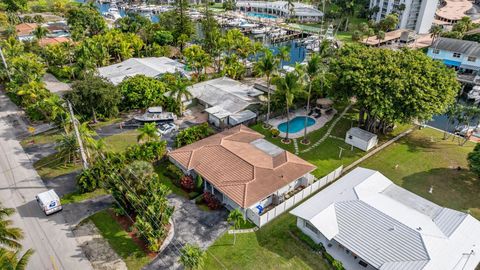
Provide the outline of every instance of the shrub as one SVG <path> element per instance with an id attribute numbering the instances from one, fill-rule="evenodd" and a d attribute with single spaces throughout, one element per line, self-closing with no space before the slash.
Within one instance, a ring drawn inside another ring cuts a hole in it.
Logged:
<path id="1" fill-rule="evenodd" d="M 195 186 L 197 191 L 198 190 L 200 191 L 202 189 L 203 185 L 203 178 L 199 175 L 197 175 Z"/>
<path id="2" fill-rule="evenodd" d="M 125 153 L 126 159 L 131 161 L 134 160 L 142 160 L 146 161 L 151 162 L 157 161 L 164 157 L 166 150 L 166 141 L 151 141 L 142 144 L 138 144 L 133 146 L 128 147 Z"/>
<path id="3" fill-rule="evenodd" d="M 280 131 L 277 129 L 271 129 L 270 132 L 271 136 L 274 138 L 280 135 Z"/>
<path id="4" fill-rule="evenodd" d="M 200 195 L 200 193 L 195 191 L 191 192 L 188 194 L 188 196 L 190 200 L 195 199 Z"/>
<path id="5" fill-rule="evenodd" d="M 77 185 L 81 193 L 90 192 L 94 190 L 98 187 L 98 177 L 97 173 L 95 173 L 94 169 L 84 169 L 77 177 Z"/>
<path id="6" fill-rule="evenodd" d="M 213 134 L 214 132 L 212 128 L 207 124 L 209 123 L 204 123 L 202 124 L 190 127 L 179 132 L 176 138 L 176 143 L 177 147 L 179 147 L 190 144 Z"/>
<path id="7" fill-rule="evenodd" d="M 194 189 L 195 188 L 195 184 L 192 177 L 188 175 L 186 175 L 182 177 L 180 181 L 181 187 L 188 191 L 190 191 Z"/>
<path id="8" fill-rule="evenodd" d="M 218 209 L 221 207 L 221 203 L 220 202 L 213 194 L 209 192 L 205 192 L 203 195 L 203 199 L 205 203 L 206 203 L 209 208 L 209 209 L 214 210 Z"/>
<path id="9" fill-rule="evenodd" d="M 172 178 L 180 179 L 184 174 L 181 169 L 180 169 L 175 165 L 173 163 L 169 163 L 166 168 L 168 176 Z"/>

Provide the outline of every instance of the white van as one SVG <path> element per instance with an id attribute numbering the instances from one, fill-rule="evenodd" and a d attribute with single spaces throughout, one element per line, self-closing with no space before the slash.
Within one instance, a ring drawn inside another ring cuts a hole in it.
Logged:
<path id="1" fill-rule="evenodd" d="M 54 190 L 53 189 L 36 195 L 35 197 L 40 207 L 45 214 L 48 215 L 62 210 L 62 208 L 60 200 L 58 196 Z"/>

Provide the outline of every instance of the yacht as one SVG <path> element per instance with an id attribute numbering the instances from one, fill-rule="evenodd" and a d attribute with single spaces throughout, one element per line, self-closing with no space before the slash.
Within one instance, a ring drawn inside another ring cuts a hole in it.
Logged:
<path id="1" fill-rule="evenodd" d="M 163 111 L 162 107 L 151 107 L 147 109 L 147 110 L 143 115 L 139 116 L 135 116 L 134 119 L 140 122 L 173 122 L 176 118 L 174 113 L 170 112 L 163 112 Z"/>
<path id="2" fill-rule="evenodd" d="M 121 18 L 121 16 L 117 5 L 115 0 L 111 0 L 110 5 L 110 6 L 107 12 L 103 13 L 103 16 L 106 18 L 116 21 L 116 20 Z"/>
<path id="3" fill-rule="evenodd" d="M 263 34 L 267 33 L 270 29 L 267 27 L 262 27 L 260 28 L 256 28 L 251 30 L 252 34 Z"/>

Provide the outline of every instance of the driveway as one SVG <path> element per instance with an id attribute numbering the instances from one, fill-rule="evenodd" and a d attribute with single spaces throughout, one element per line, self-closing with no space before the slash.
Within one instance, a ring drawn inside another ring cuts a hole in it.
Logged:
<path id="1" fill-rule="evenodd" d="M 195 244 L 205 249 L 211 245 L 216 239 L 228 229 L 228 225 L 226 221 L 227 213 L 225 209 L 214 211 L 206 211 L 200 210 L 193 202 L 177 195 L 173 194 L 169 196 L 169 202 L 176 208 L 172 218 L 173 220 L 175 233 L 171 243 L 159 254 L 155 260 L 144 268 L 146 270 L 169 269 L 181 269 L 182 267 L 178 262 L 180 254 L 180 250 L 186 243 Z"/>
<path id="2" fill-rule="evenodd" d="M 39 208 L 34 198 L 36 194 L 47 190 L 44 184 L 33 167 L 31 159 L 24 151 L 15 135 L 20 129 L 18 117 L 20 111 L 1 91 L 0 96 L 0 201 L 3 206 L 14 208 L 18 211 L 9 218 L 13 221 L 13 226 L 18 227 L 23 230 L 25 237 L 21 242 L 24 248 L 33 248 L 35 252 L 30 259 L 27 269 L 46 269 L 85 270 L 92 269 L 91 265 L 78 245 L 69 225 L 66 221 L 62 212 L 47 217 Z"/>

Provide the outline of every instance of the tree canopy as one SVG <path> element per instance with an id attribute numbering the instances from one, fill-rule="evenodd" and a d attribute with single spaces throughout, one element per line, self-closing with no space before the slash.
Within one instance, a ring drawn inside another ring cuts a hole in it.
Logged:
<path id="1" fill-rule="evenodd" d="M 122 110 L 140 109 L 144 109 L 154 105 L 160 106 L 164 106 L 165 100 L 164 94 L 166 91 L 166 87 L 164 83 L 156 79 L 148 77 L 144 75 L 137 75 L 132 77 L 127 78 L 121 82 L 118 86 L 119 90 L 123 97 L 121 105 Z"/>
<path id="2" fill-rule="evenodd" d="M 95 121 L 97 120 L 97 116 L 110 117 L 115 116 L 118 112 L 118 106 L 121 100 L 121 96 L 118 90 L 114 85 L 102 78 L 94 76 L 88 76 L 85 80 L 75 81 L 72 85 L 72 91 L 66 94 L 66 98 L 71 101 L 77 112 L 88 118 L 91 117 Z"/>
<path id="3" fill-rule="evenodd" d="M 100 33 L 107 29 L 106 23 L 104 19 L 96 8 L 88 5 L 84 5 L 72 8 L 68 10 L 66 14 L 67 22 L 70 28 L 72 35 L 73 39 L 78 40 L 83 39 L 81 38 L 92 36 Z"/>
<path id="4" fill-rule="evenodd" d="M 420 51 L 404 49 L 397 51 L 387 49 L 369 48 L 358 45 L 347 45 L 340 50 L 337 60 L 333 62 L 332 68 L 337 77 L 334 94 L 344 98 L 356 97 L 360 110 L 360 125 L 365 124 L 366 129 L 373 132 L 385 132 L 396 122 L 409 122 L 416 119 L 420 120 L 429 120 L 433 115 L 443 113 L 449 105 L 453 103 L 461 85 L 457 82 L 455 71 L 446 67 L 440 62 L 431 59 Z"/>

